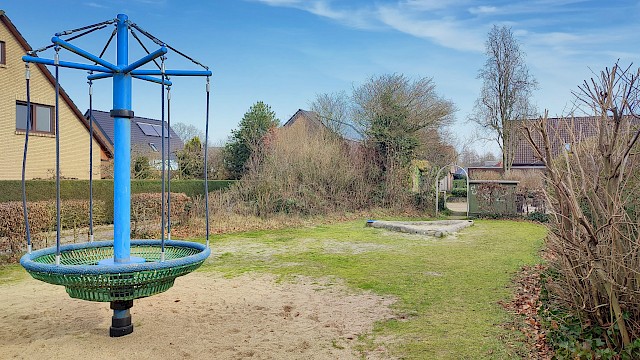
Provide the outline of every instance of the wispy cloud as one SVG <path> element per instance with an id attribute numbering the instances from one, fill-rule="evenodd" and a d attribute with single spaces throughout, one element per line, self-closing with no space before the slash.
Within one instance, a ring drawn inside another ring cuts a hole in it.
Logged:
<path id="1" fill-rule="evenodd" d="M 393 7 L 381 7 L 378 12 L 380 21 L 387 25 L 391 28 L 420 38 L 427 39 L 435 43 L 444 47 L 464 51 L 482 51 L 484 46 L 484 32 L 469 31 L 473 26 L 465 26 L 464 22 L 454 19 L 441 18 L 431 19 L 422 19 L 412 17 L 400 9 Z"/>
<path id="2" fill-rule="evenodd" d="M 88 2 L 84 3 L 85 6 L 97 8 L 108 8 L 105 5 L 96 3 L 94 2 Z"/>
<path id="3" fill-rule="evenodd" d="M 375 20 L 371 9 L 364 7 L 337 7 L 332 5 L 331 1 L 327 0 L 249 0 L 275 7 L 285 7 L 292 8 L 311 13 L 315 15 L 335 21 L 351 27 L 362 29 L 371 29 L 375 28 Z"/>
<path id="4" fill-rule="evenodd" d="M 286 7 L 298 9 L 352 27 L 362 29 L 389 29 L 427 40 L 442 47 L 468 52 L 478 52 L 483 50 L 486 34 L 492 24 L 501 24 L 511 26 L 515 34 L 521 39 L 529 42 L 528 46 L 552 49 L 566 54 L 573 53 L 568 50 L 577 45 L 589 47 L 599 42 L 604 43 L 599 26 L 606 26 L 598 19 L 592 19 L 598 27 L 585 27 L 584 22 L 598 13 L 585 4 L 587 0 L 515 0 L 511 2 L 492 2 L 480 3 L 470 0 L 388 0 L 384 2 L 347 2 L 332 0 L 248 0 L 276 7 Z"/>
<path id="5" fill-rule="evenodd" d="M 498 8 L 494 6 L 476 6 L 478 7 L 473 7 L 468 10 L 471 14 L 478 15 L 493 14 L 497 12 L 498 12 Z"/>
<path id="6" fill-rule="evenodd" d="M 468 0 L 451 0 L 447 1 L 437 0 L 406 0 L 398 3 L 399 6 L 409 8 L 413 10 L 422 11 L 427 11 L 440 10 L 455 7 L 459 5 L 464 4 L 468 2 Z"/>
<path id="7" fill-rule="evenodd" d="M 452 4 L 467 2 L 463 0 L 447 2 L 436 0 L 407 0 L 388 5 L 381 4 L 350 7 L 339 6 L 330 0 L 314 0 L 310 1 L 298 0 L 252 0 L 271 6 L 294 8 L 336 21 L 349 26 L 362 29 L 376 29 L 385 28 L 394 30 L 431 41 L 442 46 L 464 51 L 476 51 L 481 50 L 482 44 L 481 38 L 477 36 L 477 32 L 470 28 L 470 24 L 460 23 L 454 19 L 435 16 L 427 19 L 422 16 L 426 11 L 444 10 Z"/>

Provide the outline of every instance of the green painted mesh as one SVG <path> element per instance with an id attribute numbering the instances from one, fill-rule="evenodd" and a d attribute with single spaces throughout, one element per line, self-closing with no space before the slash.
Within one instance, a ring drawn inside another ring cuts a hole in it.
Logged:
<path id="1" fill-rule="evenodd" d="M 163 292 L 172 287 L 176 277 L 184 275 L 196 270 L 204 260 L 196 263 L 162 269 L 116 274 L 61 274 L 37 272 L 30 272 L 33 278 L 49 283 L 65 286 L 67 292 L 71 297 L 90 301 L 109 302 L 119 300 L 131 300 L 149 296 Z M 64 265 L 96 265 L 100 260 L 113 257 L 113 247 L 99 247 L 97 248 L 88 248 L 62 252 L 60 262 Z M 148 261 L 160 261 L 160 246 L 131 246 L 131 255 L 144 258 Z M 165 246 L 165 260 L 181 258 L 199 253 L 198 249 L 179 247 Z M 55 260 L 55 253 L 34 259 L 35 262 L 53 264 Z"/>

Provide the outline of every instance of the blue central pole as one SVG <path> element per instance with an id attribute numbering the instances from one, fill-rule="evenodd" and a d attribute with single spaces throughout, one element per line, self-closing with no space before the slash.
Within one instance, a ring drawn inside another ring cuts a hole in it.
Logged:
<path id="1" fill-rule="evenodd" d="M 132 78 L 130 74 L 121 72 L 113 74 L 113 109 L 111 114 L 114 119 L 114 263 L 127 263 L 130 259 L 130 180 L 131 117 L 133 117 L 132 106 Z M 126 14 L 117 14 L 117 67 L 122 68 L 128 66 L 128 31 L 126 22 L 128 18 Z"/>
<path id="2" fill-rule="evenodd" d="M 110 114 L 114 119 L 114 260 L 115 264 L 131 263 L 130 248 L 130 176 L 131 120 L 133 116 L 132 105 L 132 78 L 130 74 L 120 71 L 113 74 L 113 109 Z M 124 336 L 133 332 L 133 326 L 131 319 L 130 309 L 133 305 L 133 300 L 127 301 L 113 301 L 110 306 L 113 311 L 112 322 L 110 329 L 110 337 Z M 124 14 L 118 14 L 116 23 L 117 29 L 117 68 L 122 69 L 128 66 L 128 29 L 127 21 L 128 17 Z"/>

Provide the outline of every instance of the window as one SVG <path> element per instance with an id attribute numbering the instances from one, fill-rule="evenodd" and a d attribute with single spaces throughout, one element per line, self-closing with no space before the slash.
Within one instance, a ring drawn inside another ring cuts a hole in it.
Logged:
<path id="1" fill-rule="evenodd" d="M 154 152 L 158 152 L 158 150 L 155 144 L 153 143 L 149 143 L 149 145 Z"/>
<path id="2" fill-rule="evenodd" d="M 6 63 L 6 46 L 5 42 L 1 41 L 0 42 L 0 64 L 5 65 Z"/>
<path id="3" fill-rule="evenodd" d="M 54 122 L 53 107 L 49 106 L 31 103 L 31 116 L 30 131 L 53 134 L 54 131 L 53 120 Z M 23 102 L 16 102 L 16 130 L 26 130 L 27 124 L 27 104 Z"/>

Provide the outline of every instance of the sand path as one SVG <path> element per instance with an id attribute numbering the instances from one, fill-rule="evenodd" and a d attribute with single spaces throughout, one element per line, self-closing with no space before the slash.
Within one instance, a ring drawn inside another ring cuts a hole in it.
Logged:
<path id="1" fill-rule="evenodd" d="M 370 332 L 375 321 L 391 317 L 389 306 L 394 300 L 367 293 L 355 293 L 340 285 L 323 284 L 308 278 L 300 278 L 294 283 L 277 283 L 274 276 L 253 274 L 227 279 L 214 272 L 198 272 L 177 279 L 174 287 L 165 293 L 135 301 L 132 313 L 135 329 L 133 334 L 120 338 L 108 338 L 111 312 L 107 303 L 94 303 L 69 298 L 62 287 L 45 284 L 31 279 L 0 285 L 0 358 L 35 359 L 205 359 L 358 359 L 358 354 L 354 350 L 358 335 Z M 386 350 L 381 346 L 366 358 L 388 358 Z"/>

